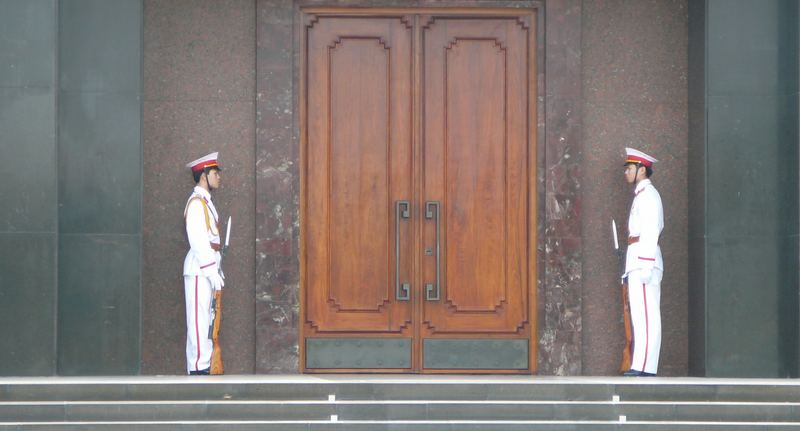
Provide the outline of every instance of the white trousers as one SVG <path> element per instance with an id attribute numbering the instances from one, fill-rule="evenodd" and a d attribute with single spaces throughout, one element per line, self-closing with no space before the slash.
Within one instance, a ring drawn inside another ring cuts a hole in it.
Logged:
<path id="1" fill-rule="evenodd" d="M 208 369 L 210 365 L 213 346 L 209 330 L 213 317 L 213 310 L 211 306 L 213 295 L 213 289 L 205 276 L 192 276 L 184 275 L 187 331 L 186 351 L 187 365 L 187 372 Z"/>
<path id="2" fill-rule="evenodd" d="M 650 282 L 646 284 L 640 280 L 638 269 L 628 273 L 628 288 L 631 318 L 633 333 L 633 352 L 631 369 L 654 374 L 657 373 L 661 342 L 660 287 L 662 276 L 662 270 L 653 269 Z"/>

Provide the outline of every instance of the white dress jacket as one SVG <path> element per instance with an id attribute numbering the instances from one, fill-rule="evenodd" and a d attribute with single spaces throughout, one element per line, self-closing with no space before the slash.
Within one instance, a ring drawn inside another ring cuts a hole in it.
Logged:
<path id="1" fill-rule="evenodd" d="M 663 260 L 658 241 L 661 232 L 664 226 L 664 222 L 662 202 L 658 192 L 649 179 L 644 179 L 637 184 L 628 222 L 629 238 L 639 238 L 627 247 L 625 274 L 640 269 L 659 269 L 663 271 Z"/>
<path id="2" fill-rule="evenodd" d="M 220 249 L 220 237 L 218 225 L 218 214 L 208 191 L 196 185 L 186 204 L 184 215 L 187 235 L 190 247 L 184 261 L 183 275 L 199 275 L 207 277 L 218 272 L 221 258 Z"/>

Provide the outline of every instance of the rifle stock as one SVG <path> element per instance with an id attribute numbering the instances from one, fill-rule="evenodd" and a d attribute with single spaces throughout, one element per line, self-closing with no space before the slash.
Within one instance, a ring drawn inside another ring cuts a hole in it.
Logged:
<path id="1" fill-rule="evenodd" d="M 620 366 L 620 373 L 623 373 L 631 369 L 632 357 L 632 331 L 628 293 L 628 288 L 627 277 L 623 279 L 621 292 L 622 294 L 623 314 L 625 337 L 625 341 Z"/>
<path id="2" fill-rule="evenodd" d="M 625 253 L 619 247 L 616 224 L 615 220 L 612 219 L 612 231 L 614 248 L 619 260 L 619 268 L 622 275 L 621 282 L 621 296 L 623 312 L 623 319 L 625 335 L 625 341 L 622 354 L 619 372 L 623 373 L 631 369 L 632 359 L 632 346 L 633 342 L 632 331 L 627 278 L 625 275 Z"/>
<path id="3" fill-rule="evenodd" d="M 211 335 L 213 346 L 210 369 L 210 375 L 220 375 L 224 374 L 224 367 L 222 357 L 222 350 L 219 340 L 222 312 L 222 290 L 216 290 L 214 294 L 214 319 L 212 327 Z M 225 241 L 221 251 L 221 257 L 219 265 L 220 274 L 222 274 L 222 259 L 226 254 L 230 241 L 230 237 L 232 218 L 230 215 L 227 222 Z"/>
<path id="4" fill-rule="evenodd" d="M 211 360 L 210 373 L 212 375 L 220 375 L 224 374 L 224 370 L 221 347 L 219 341 L 219 337 L 221 318 L 222 290 L 216 290 L 214 296 L 214 310 L 215 308 L 212 336 L 213 347 Z"/>

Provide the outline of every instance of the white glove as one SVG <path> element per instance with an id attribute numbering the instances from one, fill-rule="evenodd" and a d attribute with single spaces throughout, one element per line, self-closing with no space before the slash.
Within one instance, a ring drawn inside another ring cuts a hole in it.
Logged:
<path id="1" fill-rule="evenodd" d="M 650 268 L 643 268 L 639 270 L 639 278 L 642 283 L 646 284 L 650 283 L 652 276 L 652 269 Z"/>
<path id="2" fill-rule="evenodd" d="M 224 281 L 222 277 L 217 273 L 212 273 L 211 275 L 207 277 L 211 286 L 215 291 L 217 290 L 221 290 L 224 285 Z"/>

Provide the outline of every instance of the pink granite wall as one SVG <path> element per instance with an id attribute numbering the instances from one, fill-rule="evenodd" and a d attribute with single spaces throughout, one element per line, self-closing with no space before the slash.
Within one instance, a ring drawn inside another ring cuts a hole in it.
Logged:
<path id="1" fill-rule="evenodd" d="M 687 0 L 595 0 L 583 2 L 582 47 L 582 96 L 584 158 L 581 168 L 584 178 L 581 186 L 583 255 L 582 334 L 584 375 L 613 375 L 618 368 L 624 334 L 622 323 L 616 258 L 611 252 L 610 219 L 615 218 L 619 225 L 625 227 L 633 190 L 624 181 L 621 162 L 626 146 L 636 147 L 659 159 L 652 179 L 661 195 L 665 213 L 665 227 L 660 242 L 665 264 L 661 301 L 663 336 L 659 374 L 665 375 L 686 375 L 688 371 L 688 259 L 687 255 L 688 227 L 687 153 L 688 149 L 688 101 L 687 97 L 688 27 Z"/>
<path id="2" fill-rule="evenodd" d="M 251 373 L 255 372 L 254 275 L 255 202 L 255 9 L 253 0 L 144 0 L 144 7 L 143 197 L 142 344 L 142 372 L 146 374 L 181 374 L 185 372 L 185 319 L 182 275 L 182 264 L 187 248 L 182 218 L 185 202 L 194 185 L 185 163 L 213 151 L 219 151 L 223 169 L 222 186 L 213 197 L 222 217 L 233 216 L 232 245 L 223 265 L 226 273 L 221 341 L 227 373 Z"/>

